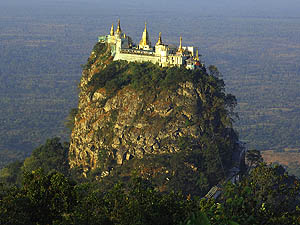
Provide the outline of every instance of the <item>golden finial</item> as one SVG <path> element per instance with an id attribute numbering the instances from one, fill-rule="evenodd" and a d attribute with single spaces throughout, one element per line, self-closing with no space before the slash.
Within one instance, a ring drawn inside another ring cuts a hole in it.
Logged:
<path id="1" fill-rule="evenodd" d="M 181 53 L 183 52 L 182 43 L 182 36 L 180 36 L 180 46 L 179 44 L 178 52 L 182 52 Z"/>
<path id="2" fill-rule="evenodd" d="M 147 40 L 148 42 L 147 38 L 148 39 L 147 24 L 145 21 L 145 28 L 143 34 L 142 41 L 143 39 L 143 44 L 146 45 L 147 45 Z"/>
<path id="3" fill-rule="evenodd" d="M 149 35 L 147 31 L 147 24 L 145 21 L 145 28 L 143 33 L 142 38 L 140 42 L 140 48 L 142 48 L 146 46 L 147 45 L 151 46 L 149 45 L 151 45 Z"/>
<path id="4" fill-rule="evenodd" d="M 120 22 L 120 18 L 118 21 L 118 24 L 116 32 L 117 34 L 121 34 L 122 30 L 121 32 Z"/>
<path id="5" fill-rule="evenodd" d="M 126 34 L 124 32 L 123 38 L 125 39 L 126 38 Z"/>
<path id="6" fill-rule="evenodd" d="M 180 36 L 180 47 L 178 48 L 182 49 L 182 36 Z"/>
<path id="7" fill-rule="evenodd" d="M 112 36 L 114 36 L 114 27 L 113 23 L 111 27 L 110 34 Z"/>
<path id="8" fill-rule="evenodd" d="M 195 58 L 195 60 L 199 61 L 199 53 L 197 48 L 196 53 L 196 54 L 194 58 Z"/>
<path id="9" fill-rule="evenodd" d="M 159 37 L 157 42 L 156 45 L 162 45 L 163 43 L 162 44 L 161 32 L 159 32 Z"/>

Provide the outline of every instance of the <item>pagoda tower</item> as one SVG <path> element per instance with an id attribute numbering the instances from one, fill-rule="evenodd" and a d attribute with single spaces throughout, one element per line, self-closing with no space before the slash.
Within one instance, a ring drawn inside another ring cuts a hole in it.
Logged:
<path id="1" fill-rule="evenodd" d="M 180 42 L 179 47 L 177 52 L 181 53 L 182 55 L 184 51 L 184 49 L 182 47 L 182 38 L 180 35 Z"/>
<path id="2" fill-rule="evenodd" d="M 151 48 L 151 44 L 149 36 L 147 29 L 147 25 L 145 22 L 145 28 L 142 35 L 142 38 L 139 44 L 139 49 L 149 50 Z"/>
<path id="3" fill-rule="evenodd" d="M 114 36 L 114 25 L 112 24 L 110 32 L 110 36 Z"/>
<path id="4" fill-rule="evenodd" d="M 120 24 L 120 20 L 119 18 L 118 23 L 117 29 L 115 33 L 115 34 L 120 37 L 121 37 L 122 32 Z"/>
<path id="5" fill-rule="evenodd" d="M 156 45 L 163 45 L 161 34 L 161 32 L 159 32 L 159 37 L 157 42 Z"/>

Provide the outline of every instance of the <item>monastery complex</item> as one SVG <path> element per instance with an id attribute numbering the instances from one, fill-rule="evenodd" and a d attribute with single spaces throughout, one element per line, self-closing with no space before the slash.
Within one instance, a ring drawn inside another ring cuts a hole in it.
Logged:
<path id="1" fill-rule="evenodd" d="M 186 47 L 182 46 L 182 37 L 180 37 L 180 42 L 179 47 L 171 46 L 164 44 L 160 32 L 157 43 L 152 47 L 146 25 L 142 35 L 142 38 L 138 45 L 134 44 L 131 38 L 122 32 L 119 19 L 118 25 L 115 31 L 113 23 L 109 35 L 101 36 L 98 37 L 98 41 L 103 43 L 107 43 L 111 49 L 111 53 L 114 58 L 113 60 L 125 60 L 131 62 L 143 62 L 147 61 L 156 64 L 158 64 L 163 67 L 180 66 L 184 66 L 189 69 L 194 69 L 202 67 L 203 65 L 200 61 L 198 51 L 198 49 L 192 46 Z"/>

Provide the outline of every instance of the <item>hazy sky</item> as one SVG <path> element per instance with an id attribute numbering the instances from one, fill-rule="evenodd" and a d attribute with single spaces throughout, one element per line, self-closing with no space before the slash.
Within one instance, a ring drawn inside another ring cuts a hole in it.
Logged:
<path id="1" fill-rule="evenodd" d="M 129 10 L 134 13 L 138 14 L 147 11 L 164 11 L 173 12 L 179 15 L 186 14 L 192 16 L 195 14 L 201 14 L 205 16 L 256 16 L 279 17 L 300 17 L 300 0 L 189 0 L 185 1 L 181 0 L 116 0 L 113 1 L 109 0 L 25 0 L 0 0 L 0 12 L 5 13 L 12 13 L 16 14 L 21 13 L 44 13 L 48 11 L 48 15 L 53 10 L 63 13 L 65 9 L 70 9 L 64 12 L 69 13 L 89 12 L 94 13 L 98 10 L 105 10 L 106 13 L 112 12 L 113 13 Z"/>

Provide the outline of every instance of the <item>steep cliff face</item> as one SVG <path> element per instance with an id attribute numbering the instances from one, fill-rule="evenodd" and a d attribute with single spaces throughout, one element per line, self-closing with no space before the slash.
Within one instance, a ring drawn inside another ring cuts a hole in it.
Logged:
<path id="1" fill-rule="evenodd" d="M 141 159 L 149 155 L 162 155 L 175 154 L 182 151 L 197 149 L 201 152 L 201 157 L 206 159 L 219 157 L 218 162 L 222 161 L 224 165 L 232 163 L 231 154 L 238 149 L 237 139 L 231 127 L 231 119 L 229 114 L 235 103 L 235 97 L 224 94 L 224 82 L 207 74 L 205 70 L 188 71 L 182 68 L 164 68 L 148 63 L 111 62 L 108 46 L 97 44 L 94 49 L 84 70 L 80 85 L 78 112 L 75 118 L 71 139 L 69 158 L 71 167 L 81 167 L 85 173 L 100 168 L 103 176 L 108 175 L 114 166 L 119 166 L 133 159 Z M 192 164 L 187 165 L 196 169 L 201 166 L 194 160 Z M 216 150 L 209 154 L 210 143 L 214 145 Z M 197 162 L 202 164 L 203 168 L 204 162 Z"/>

